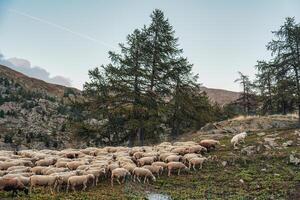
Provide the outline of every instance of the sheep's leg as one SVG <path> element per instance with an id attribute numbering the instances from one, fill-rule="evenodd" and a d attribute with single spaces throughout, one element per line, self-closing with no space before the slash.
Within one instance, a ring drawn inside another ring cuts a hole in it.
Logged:
<path id="1" fill-rule="evenodd" d="M 180 175 L 180 168 L 178 171 L 178 175 Z"/>
<path id="2" fill-rule="evenodd" d="M 200 167 L 201 170 L 203 168 L 203 164 L 201 162 Z"/>
<path id="3" fill-rule="evenodd" d="M 196 171 L 195 164 L 193 166 L 194 171 Z"/>
<path id="4" fill-rule="evenodd" d="M 146 177 L 147 179 L 146 175 L 144 179 L 144 185 L 146 182 Z"/>
<path id="5" fill-rule="evenodd" d="M 189 169 L 191 169 L 191 163 L 189 161 Z"/>
<path id="6" fill-rule="evenodd" d="M 137 175 L 137 180 L 138 180 L 140 184 L 141 182 L 138 176 Z"/>
<path id="7" fill-rule="evenodd" d="M 119 185 L 121 185 L 121 181 L 120 183 L 119 178 L 117 178 L 117 183 L 118 181 Z"/>
<path id="8" fill-rule="evenodd" d="M 111 178 L 111 185 L 113 188 L 113 178 Z"/>
<path id="9" fill-rule="evenodd" d="M 70 191 L 69 190 L 69 184 L 67 184 L 66 192 Z"/>
<path id="10" fill-rule="evenodd" d="M 169 178 L 171 175 L 171 170 L 169 168 L 168 173 Z"/>
<path id="11" fill-rule="evenodd" d="M 75 190 L 75 186 L 74 185 L 70 186 L 72 187 L 73 192 L 77 191 Z"/>
<path id="12" fill-rule="evenodd" d="M 125 179 L 126 177 L 124 175 L 122 182 L 123 183 L 125 183 Z"/>
<path id="13" fill-rule="evenodd" d="M 83 189 L 81 190 L 85 191 L 87 187 L 85 182 L 83 185 Z"/>
<path id="14" fill-rule="evenodd" d="M 157 178 L 159 178 L 159 171 L 157 174 Z"/>

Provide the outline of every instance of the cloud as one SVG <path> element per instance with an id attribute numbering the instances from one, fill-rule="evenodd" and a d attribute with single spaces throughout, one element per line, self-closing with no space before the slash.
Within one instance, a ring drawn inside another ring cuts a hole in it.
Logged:
<path id="1" fill-rule="evenodd" d="M 31 77 L 43 80 L 49 83 L 52 83 L 67 86 L 72 86 L 71 82 L 73 82 L 68 78 L 61 76 L 55 76 L 51 77 L 50 73 L 48 71 L 41 67 L 35 66 L 31 66 L 31 64 L 29 60 L 18 58 L 13 58 L 5 59 L 3 55 L 1 53 L 0 56 L 0 64 L 4 65 L 24 74 Z"/>

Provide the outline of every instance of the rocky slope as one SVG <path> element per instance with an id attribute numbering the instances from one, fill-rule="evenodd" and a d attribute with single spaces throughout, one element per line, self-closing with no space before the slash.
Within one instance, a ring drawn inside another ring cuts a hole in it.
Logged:
<path id="1" fill-rule="evenodd" d="M 9 149 L 18 146 L 23 149 L 26 148 L 55 148 L 64 147 L 68 144 L 70 133 L 67 126 L 72 113 L 71 110 L 70 102 L 83 100 L 79 90 L 58 85 L 50 84 L 40 80 L 28 77 L 20 73 L 10 69 L 4 66 L 0 66 L 0 149 Z"/>
<path id="2" fill-rule="evenodd" d="M 215 102 L 222 106 L 230 103 L 238 99 L 240 94 L 239 92 L 230 91 L 221 89 L 216 89 L 204 87 L 201 87 L 201 90 L 205 92 L 207 92 L 206 93 L 211 101 L 214 102 Z"/>

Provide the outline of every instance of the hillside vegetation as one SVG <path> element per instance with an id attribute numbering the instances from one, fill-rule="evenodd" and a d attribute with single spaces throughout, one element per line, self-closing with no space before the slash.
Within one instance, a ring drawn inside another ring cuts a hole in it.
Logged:
<path id="1" fill-rule="evenodd" d="M 232 133 L 215 134 L 210 132 L 205 132 L 201 131 L 195 134 L 192 139 L 196 141 L 205 138 L 216 138 L 220 141 L 221 145 L 214 150 L 203 155 L 211 159 L 203 164 L 203 169 L 195 171 L 183 172 L 180 176 L 174 175 L 168 177 L 166 172 L 155 182 L 150 182 L 150 184 L 135 183 L 129 180 L 125 184 L 119 185 L 117 183 L 111 188 L 109 179 L 101 180 L 98 186 L 90 188 L 85 192 L 75 192 L 65 193 L 65 192 L 50 194 L 41 188 L 30 194 L 30 199 L 138 199 L 145 199 L 151 194 L 161 194 L 165 195 L 170 199 L 299 199 L 300 195 L 300 176 L 299 163 L 295 162 L 296 158 L 300 158 L 300 129 L 292 127 L 287 127 L 280 129 L 274 129 L 271 127 L 263 130 L 258 128 L 254 131 L 249 131 L 249 135 L 245 138 L 245 143 L 240 144 L 237 149 L 233 149 L 230 140 L 233 135 Z M 244 127 L 249 125 L 249 119 L 242 120 L 239 119 L 235 120 L 231 120 L 231 123 L 238 123 Z M 281 116 L 280 119 L 293 123 L 296 119 Z M 0 193 L 1 198 L 9 197 L 10 193 Z M 20 194 L 17 199 L 29 199 L 26 195 Z M 276 122 L 276 118 L 270 117 L 270 123 Z M 251 118 L 251 120 L 261 120 L 258 118 Z M 191 138 L 181 139 L 184 140 L 190 140 Z"/>

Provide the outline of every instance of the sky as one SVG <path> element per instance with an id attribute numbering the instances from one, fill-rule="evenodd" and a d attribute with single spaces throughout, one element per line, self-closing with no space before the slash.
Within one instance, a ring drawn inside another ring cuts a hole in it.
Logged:
<path id="1" fill-rule="evenodd" d="M 271 31 L 277 30 L 283 24 L 286 17 L 295 17 L 296 21 L 300 23 L 300 0 L 294 0 L 189 0 L 74 0 L 70 1 L 64 0 L 50 0 L 46 1 L 34 0 L 0 0 L 0 52 L 3 56 L 3 60 L 15 61 L 15 63 L 27 63 L 26 67 L 42 69 L 48 73 L 49 80 L 57 77 L 64 78 L 74 87 L 81 89 L 84 82 L 88 80 L 88 70 L 101 65 L 109 63 L 108 51 L 117 49 L 119 43 L 125 41 L 126 36 L 136 28 L 140 28 L 150 23 L 150 14 L 156 8 L 162 9 L 173 26 L 180 45 L 189 61 L 194 64 L 193 72 L 199 74 L 199 82 L 208 87 L 239 91 L 241 87 L 233 81 L 238 77 L 238 70 L 254 79 L 256 60 L 270 59 L 270 54 L 264 46 L 274 37 Z"/>

